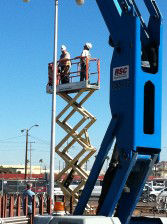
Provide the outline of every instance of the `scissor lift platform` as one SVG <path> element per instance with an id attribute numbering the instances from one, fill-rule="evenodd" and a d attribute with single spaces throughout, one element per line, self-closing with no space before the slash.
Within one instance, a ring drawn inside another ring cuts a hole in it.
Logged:
<path id="1" fill-rule="evenodd" d="M 67 74 L 69 78 L 69 83 L 62 84 L 61 78 L 61 74 L 62 73 L 58 72 L 59 69 L 57 69 L 57 78 L 56 92 L 59 93 L 65 92 L 68 93 L 75 93 L 81 90 L 83 90 L 83 92 L 91 90 L 96 90 L 100 89 L 100 60 L 95 58 L 89 58 L 91 59 L 86 58 L 86 64 L 85 79 L 84 81 L 80 81 L 81 66 L 81 57 L 76 57 L 78 58 L 71 59 L 71 67 L 69 73 Z M 53 92 L 53 63 L 49 63 L 48 66 L 48 76 L 49 80 L 47 85 L 46 88 L 46 92 L 50 94 L 54 93 Z"/>
<path id="2" fill-rule="evenodd" d="M 63 75 L 65 75 L 58 71 L 61 69 L 57 69 L 56 89 L 56 93 L 64 100 L 66 104 L 64 108 L 57 114 L 56 119 L 56 123 L 64 130 L 65 136 L 61 140 L 55 147 L 55 151 L 65 163 L 65 167 L 60 171 L 56 178 L 57 183 L 63 192 L 67 200 L 71 201 L 71 196 L 74 203 L 77 203 L 80 195 L 81 190 L 85 184 L 88 178 L 88 174 L 85 169 L 84 166 L 90 158 L 96 151 L 95 147 L 91 143 L 88 134 L 88 129 L 93 125 L 96 120 L 94 116 L 83 107 L 83 104 L 91 97 L 94 92 L 100 88 L 100 64 L 99 59 L 93 59 L 83 58 L 86 62 L 86 68 L 84 71 L 84 77 L 81 78 L 80 75 L 83 71 L 81 71 L 81 57 L 76 58 L 71 60 L 71 66 L 70 70 L 67 75 L 67 83 L 63 83 Z M 49 80 L 46 89 L 47 93 L 52 94 L 53 92 L 53 63 L 49 63 L 48 68 L 49 74 Z M 72 189 L 71 189 L 70 185 L 73 179 L 74 175 L 80 176 L 80 180 L 79 185 Z M 91 209 L 89 205 L 87 205 L 87 209 Z M 65 175 L 66 179 L 62 181 L 62 180 Z M 77 150 L 72 149 L 77 147 Z"/>
<path id="3" fill-rule="evenodd" d="M 96 90 L 100 89 L 100 85 L 97 81 L 97 83 L 90 83 L 90 82 L 86 80 L 86 81 L 77 82 L 71 83 L 61 84 L 57 85 L 56 90 L 57 93 L 65 92 L 68 93 L 74 93 L 80 91 L 78 90 L 83 90 L 84 92 L 87 91 L 92 90 Z M 46 89 L 47 93 L 51 94 L 53 93 L 53 89 L 52 86 L 47 85 Z"/>

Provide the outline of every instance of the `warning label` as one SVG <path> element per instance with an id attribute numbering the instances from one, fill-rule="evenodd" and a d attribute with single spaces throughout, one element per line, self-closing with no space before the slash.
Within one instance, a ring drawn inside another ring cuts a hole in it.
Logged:
<path id="1" fill-rule="evenodd" d="M 124 80 L 125 79 L 129 79 L 129 65 L 125 65 L 127 66 L 124 66 L 113 68 L 113 81 Z"/>

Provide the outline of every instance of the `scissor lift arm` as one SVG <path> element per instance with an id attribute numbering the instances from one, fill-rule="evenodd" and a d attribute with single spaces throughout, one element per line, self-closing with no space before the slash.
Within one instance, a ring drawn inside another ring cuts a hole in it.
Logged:
<path id="1" fill-rule="evenodd" d="M 143 0 L 146 6 L 150 15 L 148 25 L 146 25 L 134 0 L 96 0 L 99 8 L 110 33 L 110 43 L 114 48 L 110 70 L 110 104 L 112 115 L 112 119 L 103 140 L 99 151 L 86 184 L 74 213 L 76 215 L 84 214 L 84 210 L 103 165 L 106 157 L 116 138 L 116 152 L 118 156 L 117 165 L 111 175 L 110 185 L 105 196 L 102 201 L 98 214 L 106 216 L 112 216 L 116 210 L 115 215 L 119 217 L 121 223 L 126 224 L 130 222 L 131 216 L 135 208 L 143 189 L 144 185 L 153 166 L 158 161 L 161 148 L 161 139 L 162 81 L 162 19 L 158 8 L 154 0 Z M 127 186 L 130 191 L 124 191 Z"/>

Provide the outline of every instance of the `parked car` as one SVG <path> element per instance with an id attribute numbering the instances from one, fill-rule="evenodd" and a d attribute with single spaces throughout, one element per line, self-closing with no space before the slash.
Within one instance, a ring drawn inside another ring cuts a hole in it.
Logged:
<path id="1" fill-rule="evenodd" d="M 102 182 L 103 181 L 97 180 L 91 194 L 91 197 L 100 197 L 101 192 L 102 188 Z M 84 187 L 83 186 L 81 190 L 80 188 L 80 195 L 82 191 Z"/>
<path id="2" fill-rule="evenodd" d="M 167 211 L 167 187 L 162 190 L 161 191 L 158 195 L 156 199 L 156 200 L 157 204 L 156 202 L 156 207 L 158 211 Z"/>
<path id="3" fill-rule="evenodd" d="M 162 190 L 160 192 L 158 195 L 158 197 L 167 197 L 167 187 Z"/>
<path id="4" fill-rule="evenodd" d="M 102 182 L 99 180 L 97 180 L 95 184 L 94 188 L 91 195 L 93 197 L 100 197 L 102 188 Z"/>
<path id="5" fill-rule="evenodd" d="M 155 202 L 158 196 L 163 190 L 163 188 L 161 187 L 157 188 L 159 187 L 155 188 L 152 188 L 149 194 L 149 201 L 151 202 Z"/>
<path id="6" fill-rule="evenodd" d="M 149 185 L 146 184 L 143 190 L 140 200 L 141 201 L 145 203 L 146 202 L 155 202 L 159 194 L 164 188 L 160 187 L 158 189 L 158 187 L 154 189 L 154 188 Z"/>
<path id="7" fill-rule="evenodd" d="M 78 180 L 73 180 L 69 186 L 69 188 L 73 191 L 81 182 Z M 83 189 L 83 188 L 82 187 L 82 189 Z"/>
<path id="8" fill-rule="evenodd" d="M 63 196 L 64 195 L 61 189 L 56 182 L 54 185 L 54 195 L 61 196 Z"/>
<path id="9" fill-rule="evenodd" d="M 156 187 L 160 186 L 158 187 L 163 187 L 163 188 L 167 187 L 167 179 L 161 178 L 157 178 L 152 181 L 152 186 L 154 187 L 158 186 Z"/>
<path id="10" fill-rule="evenodd" d="M 101 181 L 99 180 L 97 180 L 91 195 L 93 197 L 99 197 L 101 193 L 102 186 L 101 185 Z M 55 183 L 54 188 L 54 195 L 58 195 L 59 196 L 63 195 L 63 192 L 62 192 L 60 187 Z M 72 191 L 74 191 L 76 187 L 80 184 L 80 181 L 78 180 L 73 180 L 69 187 Z M 84 187 L 82 187 L 79 191 L 80 195 Z"/>

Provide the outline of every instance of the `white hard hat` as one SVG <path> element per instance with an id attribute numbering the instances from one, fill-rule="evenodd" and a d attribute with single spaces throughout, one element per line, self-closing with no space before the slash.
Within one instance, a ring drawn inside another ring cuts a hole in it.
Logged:
<path id="1" fill-rule="evenodd" d="M 62 45 L 61 47 L 61 51 L 63 51 L 67 49 L 65 45 Z"/>
<path id="2" fill-rule="evenodd" d="M 86 43 L 85 46 L 89 49 L 91 49 L 92 48 L 92 44 L 90 43 Z"/>

